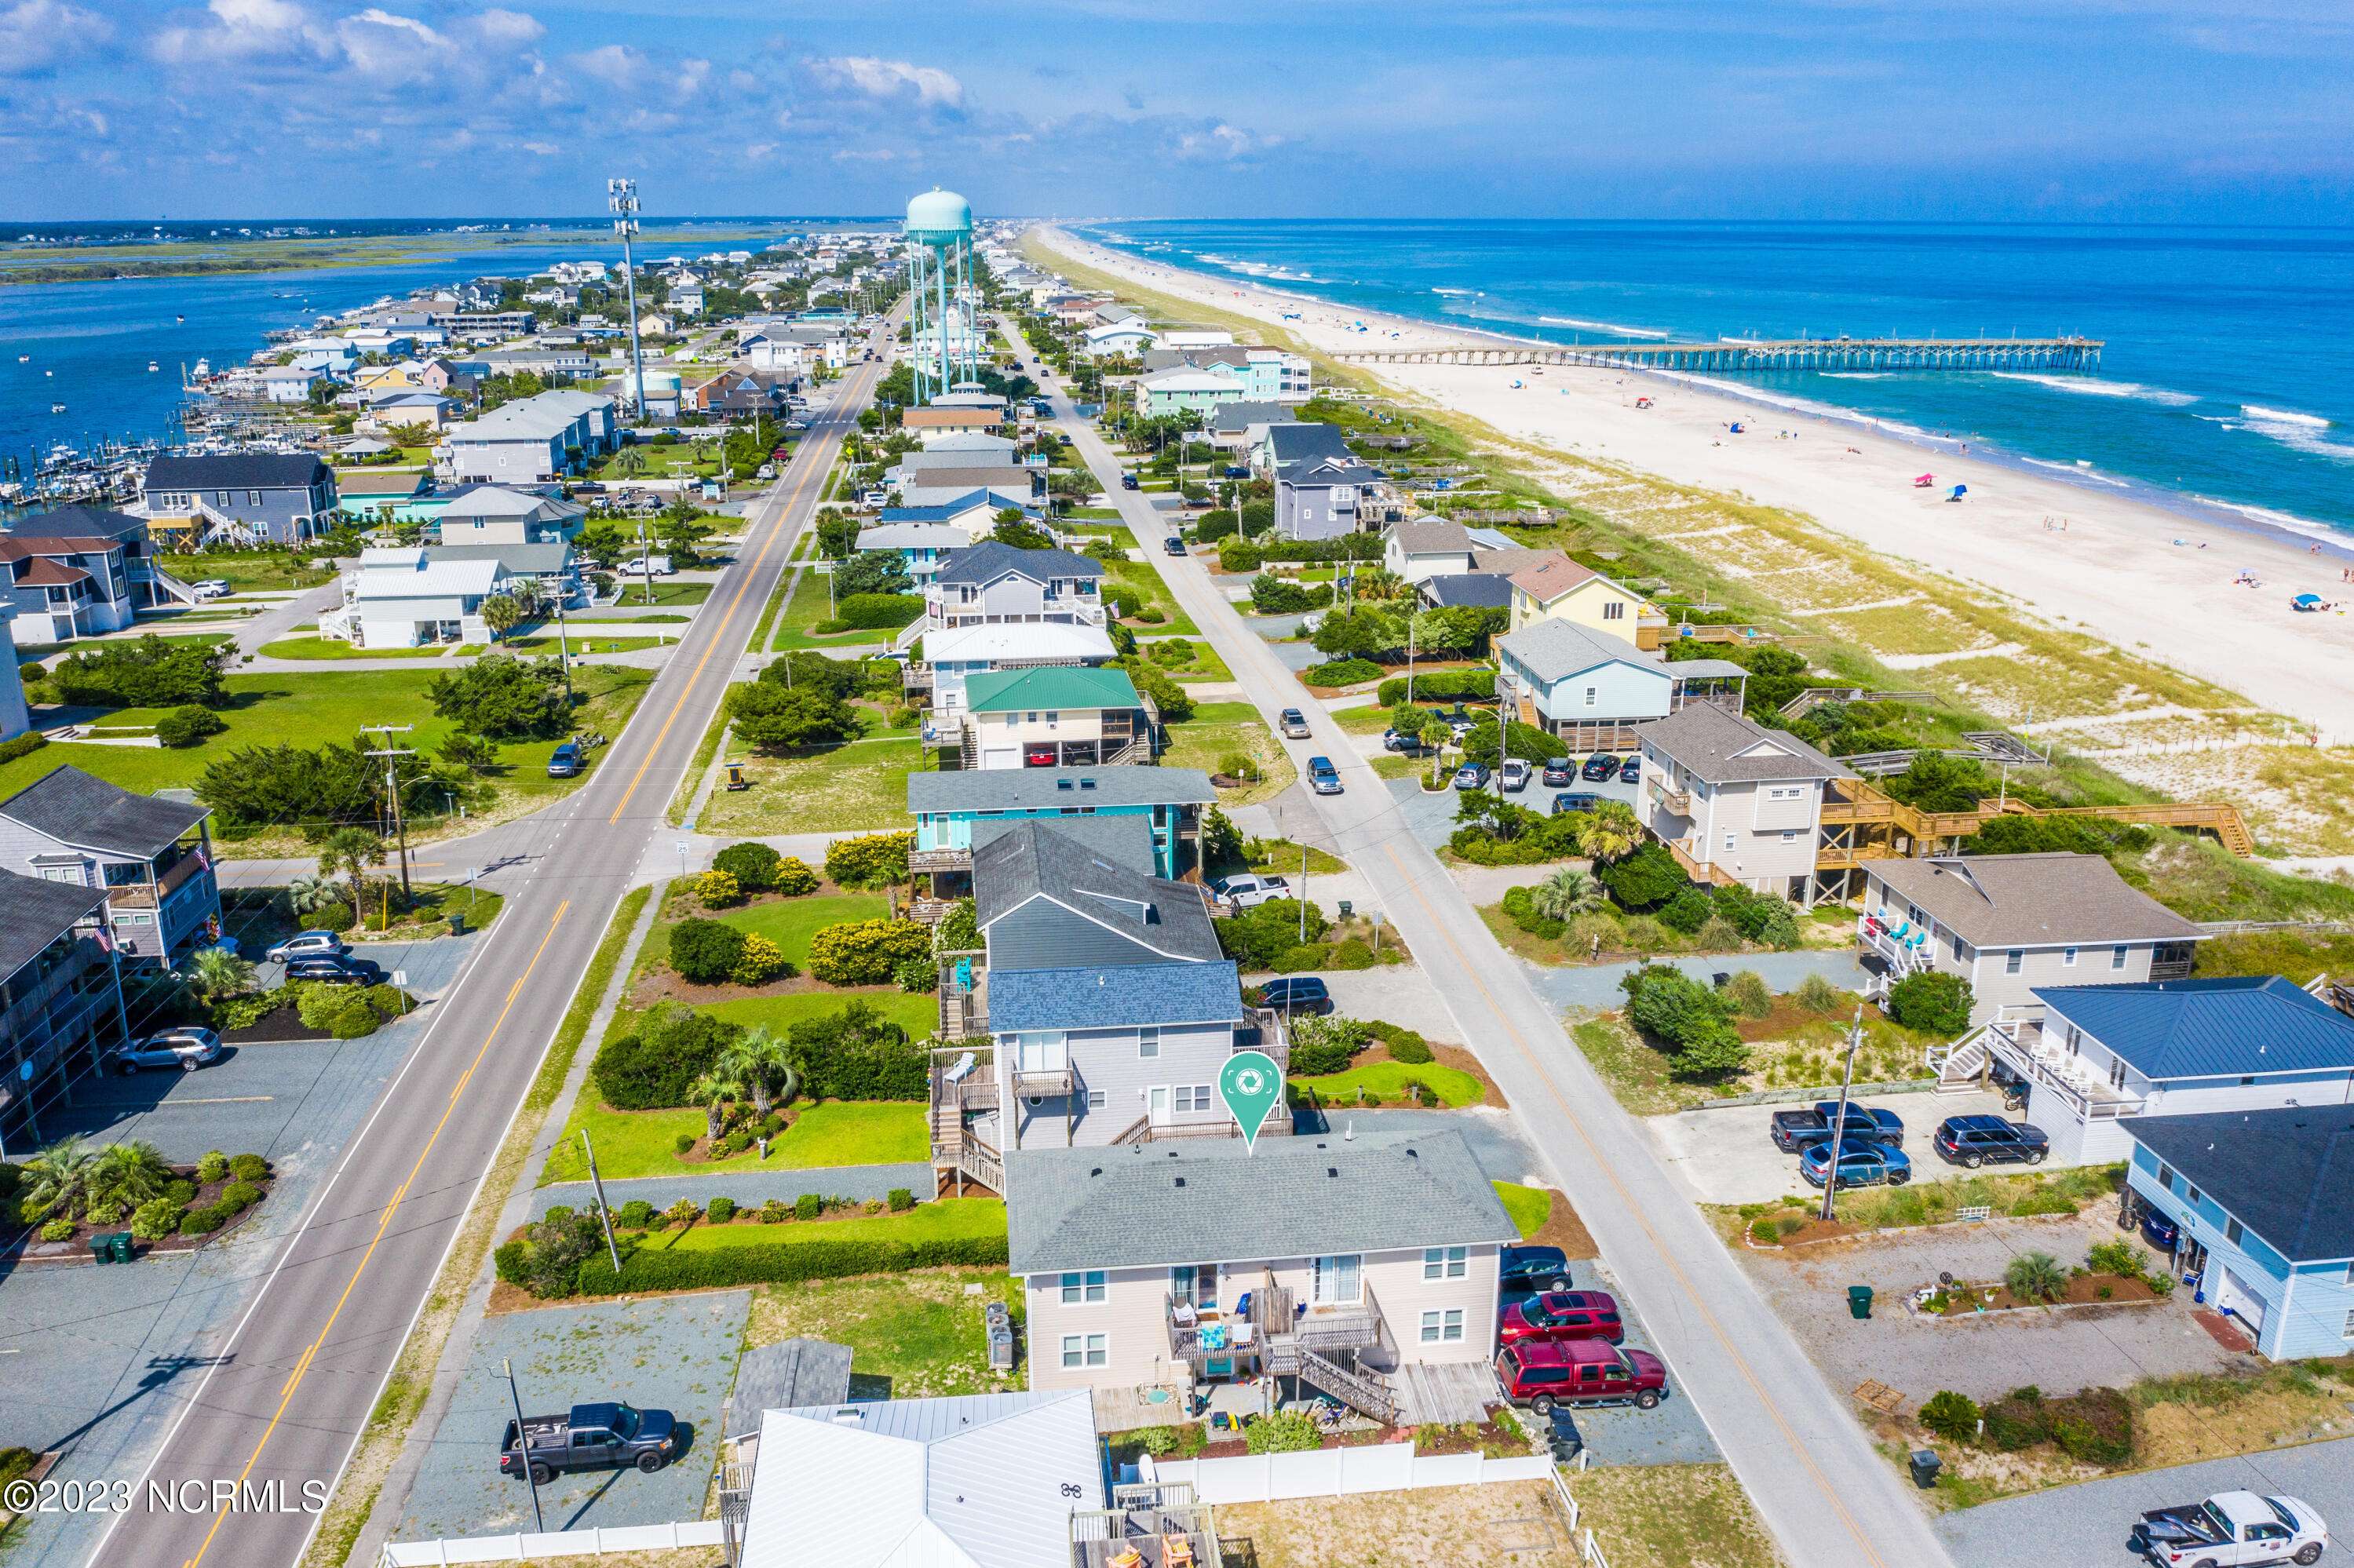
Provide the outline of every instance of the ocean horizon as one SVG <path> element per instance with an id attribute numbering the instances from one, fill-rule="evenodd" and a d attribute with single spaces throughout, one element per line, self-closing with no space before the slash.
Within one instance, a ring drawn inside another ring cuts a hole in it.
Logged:
<path id="1" fill-rule="evenodd" d="M 2089 374 L 1925 371 L 1712 373 L 1698 379 L 1799 409 L 1873 420 L 1898 434 L 1954 441 L 2088 485 L 2141 490 L 2264 526 L 2346 542 L 2354 533 L 2354 229 L 1569 220 L 1152 220 L 1066 223 L 1070 233 L 1138 258 L 1354 308 L 1511 337 L 1569 344 L 1855 336 L 2088 336 L 2105 340 L 2100 368 Z"/>

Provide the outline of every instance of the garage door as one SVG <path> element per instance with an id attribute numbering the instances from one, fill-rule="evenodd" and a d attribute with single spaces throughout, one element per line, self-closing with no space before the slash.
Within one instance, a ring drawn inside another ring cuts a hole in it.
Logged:
<path id="1" fill-rule="evenodd" d="M 985 769 L 1014 768 L 1020 766 L 1020 747 L 987 747 L 983 748 L 981 767 Z"/>
<path id="2" fill-rule="evenodd" d="M 2245 1322 L 2253 1333 L 2261 1336 L 2264 1325 L 2266 1306 L 2264 1300 L 2227 1266 L 2222 1271 L 2222 1280 L 2216 1298 L 2218 1307 L 2232 1313 Z"/>

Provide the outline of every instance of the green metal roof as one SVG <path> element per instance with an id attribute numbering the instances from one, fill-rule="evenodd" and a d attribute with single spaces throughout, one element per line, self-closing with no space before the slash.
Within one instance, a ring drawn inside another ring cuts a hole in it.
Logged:
<path id="1" fill-rule="evenodd" d="M 966 705 L 974 714 L 1016 710 L 1135 709 L 1142 705 L 1128 674 L 1116 670 L 1055 666 L 982 673 L 966 676 Z"/>

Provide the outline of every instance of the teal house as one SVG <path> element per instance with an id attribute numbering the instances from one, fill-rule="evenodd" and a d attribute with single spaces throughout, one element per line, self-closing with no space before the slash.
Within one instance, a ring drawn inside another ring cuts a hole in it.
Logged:
<path id="1" fill-rule="evenodd" d="M 917 823 L 910 869 L 932 876 L 936 896 L 955 897 L 969 892 L 973 850 L 1017 824 L 1043 821 L 1087 845 L 1103 858 L 1144 874 L 1176 880 L 1193 866 L 1199 810 L 1216 798 L 1205 772 L 1178 768 L 1119 766 L 915 772 L 907 779 L 908 806 Z"/>

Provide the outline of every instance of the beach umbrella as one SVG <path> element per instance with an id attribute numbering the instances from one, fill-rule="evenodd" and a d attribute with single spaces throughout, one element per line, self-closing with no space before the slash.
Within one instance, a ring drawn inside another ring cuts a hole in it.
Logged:
<path id="1" fill-rule="evenodd" d="M 2315 610 L 2319 609 L 2324 602 L 2319 595 L 2308 592 L 2295 596 L 2292 601 L 2293 607 L 2301 610 Z"/>

